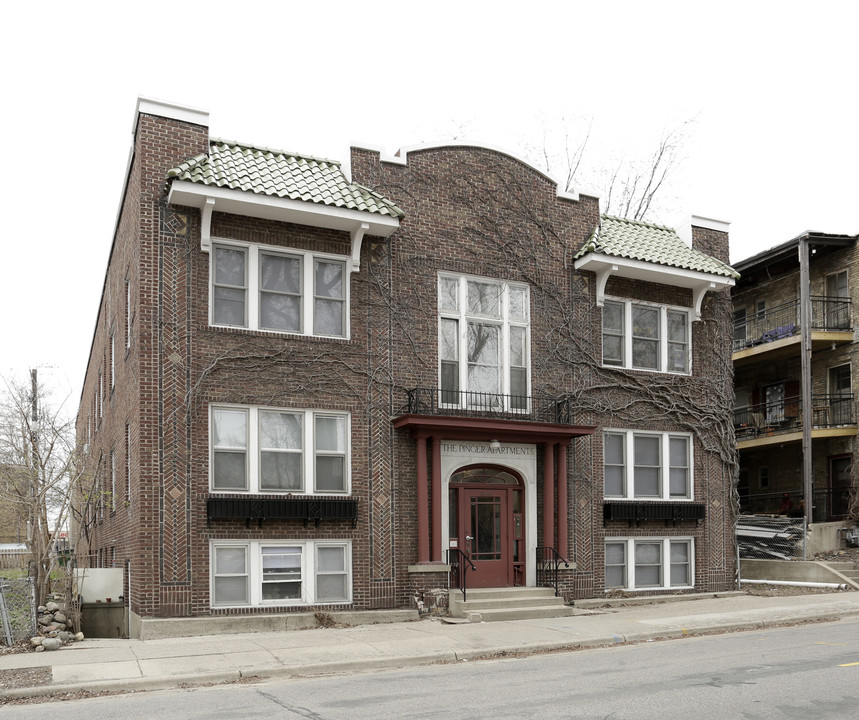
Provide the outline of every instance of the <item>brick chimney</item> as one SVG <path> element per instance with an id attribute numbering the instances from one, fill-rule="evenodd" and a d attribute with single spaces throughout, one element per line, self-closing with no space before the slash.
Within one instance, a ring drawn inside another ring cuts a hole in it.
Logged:
<path id="1" fill-rule="evenodd" d="M 687 242 L 691 242 L 692 247 L 725 263 L 729 263 L 729 222 L 693 215 L 684 225 L 680 234 Z"/>

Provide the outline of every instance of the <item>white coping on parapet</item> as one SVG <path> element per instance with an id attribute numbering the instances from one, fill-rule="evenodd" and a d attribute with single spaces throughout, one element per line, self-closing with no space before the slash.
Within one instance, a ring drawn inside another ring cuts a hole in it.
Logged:
<path id="1" fill-rule="evenodd" d="M 596 198 L 600 197 L 595 193 L 580 191 L 566 191 L 558 180 L 550 174 L 523 157 L 493 145 L 474 141 L 456 140 L 423 143 L 402 147 L 393 155 L 387 153 L 384 148 L 370 143 L 356 143 L 351 147 L 378 153 L 382 162 L 404 166 L 408 164 L 408 153 L 418 152 L 449 147 L 470 147 L 487 150 L 506 156 L 524 165 L 554 184 L 557 189 L 557 197 L 578 202 L 581 195 Z"/>

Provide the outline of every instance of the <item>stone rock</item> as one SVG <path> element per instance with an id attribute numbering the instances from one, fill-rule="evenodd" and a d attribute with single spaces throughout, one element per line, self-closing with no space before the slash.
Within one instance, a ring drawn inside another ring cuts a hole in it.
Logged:
<path id="1" fill-rule="evenodd" d="M 66 623 L 67 621 L 67 617 L 61 611 L 57 611 L 59 612 L 54 613 L 54 621 L 62 623 Z"/>
<path id="2" fill-rule="evenodd" d="M 57 611 L 60 610 L 60 606 L 57 603 L 53 602 L 47 602 L 46 607 L 47 611 L 52 613 Z"/>
<path id="3" fill-rule="evenodd" d="M 53 616 L 48 614 L 47 615 L 43 615 L 38 618 L 38 624 L 45 626 L 49 626 L 53 620 Z"/>
<path id="4" fill-rule="evenodd" d="M 57 633 L 57 637 L 65 644 L 73 641 L 74 639 L 74 634 L 70 632 L 64 630 Z"/>
<path id="5" fill-rule="evenodd" d="M 45 651 L 45 647 L 41 644 L 35 647 L 35 652 L 41 652 Z"/>
<path id="6" fill-rule="evenodd" d="M 54 622 L 50 622 L 50 626 L 52 630 L 64 630 L 67 628 L 66 627 L 65 623 Z"/>
<path id="7" fill-rule="evenodd" d="M 37 647 L 41 645 L 43 640 L 44 639 L 40 636 L 34 636 L 36 637 L 31 637 L 30 642 L 33 647 Z"/>
<path id="8" fill-rule="evenodd" d="M 75 634 L 75 640 L 78 641 L 83 641 L 84 639 L 84 634 L 81 632 L 79 632 Z"/>
<path id="9" fill-rule="evenodd" d="M 45 638 L 42 643 L 41 647 L 45 650 L 51 651 L 56 650 L 60 648 L 62 644 L 59 638 Z"/>
<path id="10" fill-rule="evenodd" d="M 38 613 L 41 614 L 42 614 L 48 611 L 47 610 L 46 606 L 42 605 L 37 608 Z"/>

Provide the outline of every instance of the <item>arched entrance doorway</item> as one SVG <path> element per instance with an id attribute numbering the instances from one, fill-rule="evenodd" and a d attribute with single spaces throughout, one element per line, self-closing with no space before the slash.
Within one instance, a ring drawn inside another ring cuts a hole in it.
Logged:
<path id="1" fill-rule="evenodd" d="M 525 584 L 525 501 L 524 484 L 520 476 L 509 468 L 493 465 L 476 465 L 462 468 L 453 473 L 449 482 L 449 537 L 456 540 L 456 545 L 468 555 L 476 569 L 469 574 L 468 584 L 472 587 L 500 587 Z"/>

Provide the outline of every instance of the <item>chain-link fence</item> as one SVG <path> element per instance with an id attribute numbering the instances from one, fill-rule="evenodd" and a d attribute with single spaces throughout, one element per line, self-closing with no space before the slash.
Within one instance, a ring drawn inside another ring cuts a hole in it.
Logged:
<path id="1" fill-rule="evenodd" d="M 35 589 L 33 579 L 29 577 L 14 579 L 0 578 L 0 626 L 4 644 L 11 645 L 21 640 L 34 636 L 36 632 L 36 610 Z"/>
<path id="2" fill-rule="evenodd" d="M 780 560 L 805 559 L 807 538 L 804 518 L 773 517 L 762 515 L 741 515 L 737 521 L 736 535 L 739 557 L 749 559 L 761 559 Z"/>

